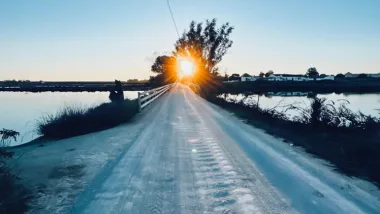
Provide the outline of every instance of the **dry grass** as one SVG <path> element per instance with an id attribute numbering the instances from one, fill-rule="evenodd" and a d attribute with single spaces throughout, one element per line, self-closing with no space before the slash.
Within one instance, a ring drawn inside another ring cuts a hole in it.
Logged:
<path id="1" fill-rule="evenodd" d="M 131 119 L 134 115 L 138 113 L 138 107 L 137 100 L 127 100 L 122 101 L 102 104 L 98 106 L 86 109 L 86 108 L 76 106 L 72 107 L 65 107 L 59 110 L 56 114 L 52 114 L 44 116 L 37 122 L 37 131 L 39 134 L 49 138 L 66 138 L 104 130 L 124 123 Z"/>
<path id="2" fill-rule="evenodd" d="M 7 161 L 13 157 L 13 152 L 8 151 L 7 148 L 12 140 L 16 141 L 17 136 L 19 136 L 19 133 L 12 130 L 4 129 L 0 131 L 0 167 L 0 213 L 15 213 L 13 214 L 23 213 L 27 208 L 27 204 L 28 196 L 27 191 L 24 186 L 23 186 L 17 182 L 18 180 L 16 176 L 12 174 L 11 169 L 7 165 Z"/>
<path id="3" fill-rule="evenodd" d="M 325 99 L 317 98 L 312 98 L 310 104 L 302 108 L 296 105 L 290 105 L 283 111 L 278 111 L 274 108 L 268 109 L 264 109 L 259 106 L 259 102 L 244 102 L 244 100 L 230 99 L 226 99 L 221 96 L 208 96 L 207 100 L 224 108 L 233 112 L 238 116 L 246 120 L 250 123 L 263 129 L 270 133 L 283 138 L 299 146 L 303 147 L 306 151 L 329 161 L 335 165 L 338 171 L 344 172 L 348 175 L 367 179 L 379 185 L 380 183 L 380 151 L 380 119 L 369 115 L 365 115 L 360 112 L 354 112 L 347 108 L 344 103 L 336 107 L 332 102 Z M 299 113 L 297 117 L 291 118 L 286 117 L 286 111 L 290 109 L 296 110 Z"/>

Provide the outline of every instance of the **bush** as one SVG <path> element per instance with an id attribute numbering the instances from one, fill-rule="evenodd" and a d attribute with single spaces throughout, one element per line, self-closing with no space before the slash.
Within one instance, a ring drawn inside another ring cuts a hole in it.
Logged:
<path id="1" fill-rule="evenodd" d="M 259 106 L 259 100 L 250 100 L 250 95 L 241 99 L 220 95 L 218 96 L 209 96 L 207 100 L 224 108 L 233 112 L 238 116 L 274 135 L 281 137 L 295 144 L 304 148 L 307 152 L 325 159 L 336 165 L 338 170 L 352 176 L 368 179 L 376 184 L 380 187 L 380 171 L 378 170 L 380 166 L 380 146 L 379 142 L 380 136 L 380 119 L 369 115 L 365 115 L 360 112 L 356 113 L 346 107 L 344 103 L 336 107 L 337 104 L 322 98 L 312 98 L 309 106 L 302 108 L 296 104 L 287 106 L 284 111 L 277 111 L 276 108 L 264 109 Z M 298 110 L 299 115 L 291 119 L 287 117 L 285 113 L 288 109 Z"/>
<path id="2" fill-rule="evenodd" d="M 366 131 L 373 132 L 376 130 L 380 130 L 380 119 L 369 115 L 365 115 L 360 112 L 356 113 L 349 109 L 346 105 L 349 101 L 342 100 L 346 102 L 340 104 L 339 107 L 335 107 L 335 103 L 324 98 L 313 97 L 311 100 L 310 106 L 305 108 L 300 107 L 296 105 L 290 105 L 289 109 L 295 109 L 299 111 L 299 116 L 295 116 L 292 121 L 307 125 L 310 125 L 316 130 L 320 129 L 325 130 L 329 129 L 335 132 L 338 127 L 342 132 L 343 130 L 350 131 L 356 130 L 359 131 Z"/>
<path id="3" fill-rule="evenodd" d="M 21 185 L 16 183 L 17 177 L 12 174 L 10 169 L 7 165 L 7 161 L 13 157 L 13 152 L 8 151 L 7 148 L 12 140 L 16 141 L 16 137 L 19 136 L 19 133 L 15 131 L 6 129 L 2 129 L 0 132 L 1 139 L 0 137 L 0 213 L 22 213 L 27 209 L 26 203 L 28 199 L 26 189 Z"/>
<path id="4" fill-rule="evenodd" d="M 126 122 L 139 112 L 137 100 L 130 100 L 126 99 L 126 100 L 115 102 L 102 104 L 98 106 L 86 109 L 82 107 L 65 107 L 58 111 L 58 113 L 54 115 L 50 114 L 42 117 L 37 123 L 37 131 L 39 134 L 49 138 L 54 138 L 58 139 L 76 136 L 107 129 Z"/>
<path id="5" fill-rule="evenodd" d="M 10 144 L 11 139 L 12 140 L 16 141 L 17 136 L 19 136 L 19 133 L 15 131 L 6 129 L 2 129 L 1 131 L 0 129 L 0 137 L 1 135 L 0 142 L 0 175 L 3 174 L 7 173 L 6 161 L 9 159 L 11 159 L 13 156 L 13 152 L 8 151 L 7 148 Z"/>

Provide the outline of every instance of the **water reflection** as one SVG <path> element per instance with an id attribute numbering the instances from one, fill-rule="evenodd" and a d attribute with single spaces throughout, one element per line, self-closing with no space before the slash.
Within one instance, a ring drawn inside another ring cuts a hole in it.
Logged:
<path id="1" fill-rule="evenodd" d="M 109 92 L 50 92 L 36 93 L 14 92 L 0 92 L 0 129 L 3 128 L 12 129 L 21 133 L 17 142 L 12 145 L 16 145 L 28 142 L 39 136 L 34 132 L 35 128 L 36 120 L 46 113 L 55 113 L 60 108 L 64 106 L 70 106 L 74 105 L 86 107 L 90 107 L 96 105 L 106 102 L 110 102 L 109 98 Z M 137 98 L 137 91 L 125 91 L 124 94 L 125 98 L 133 99 Z"/>
<path id="2" fill-rule="evenodd" d="M 281 111 L 284 110 L 288 105 L 297 103 L 297 104 L 305 107 L 310 104 L 310 98 L 316 96 L 320 98 L 326 98 L 334 102 L 337 106 L 342 103 L 342 100 L 347 100 L 348 102 L 347 107 L 356 112 L 360 111 L 365 114 L 375 116 L 379 116 L 380 102 L 380 93 L 368 93 L 364 94 L 352 93 L 343 93 L 339 94 L 335 93 L 323 94 L 316 94 L 312 92 L 266 92 L 268 93 L 256 94 L 251 93 L 229 94 L 225 94 L 219 95 L 225 99 L 233 100 L 242 101 L 247 104 L 255 105 L 259 103 L 260 107 L 267 108 L 275 108 Z M 297 113 L 293 111 L 288 111 L 287 114 L 290 117 L 294 116 Z"/>
<path id="3" fill-rule="evenodd" d="M 288 96 L 292 97 L 293 96 L 305 96 L 310 97 L 316 95 L 312 92 L 269 92 L 262 94 L 267 97 L 278 96 L 286 97 Z"/>

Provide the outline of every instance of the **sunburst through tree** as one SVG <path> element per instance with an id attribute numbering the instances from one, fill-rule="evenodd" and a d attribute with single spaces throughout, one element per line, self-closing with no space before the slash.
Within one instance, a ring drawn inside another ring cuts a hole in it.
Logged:
<path id="1" fill-rule="evenodd" d="M 226 23 L 217 28 L 216 18 L 212 20 L 208 20 L 204 23 L 191 22 L 189 29 L 183 33 L 181 37 L 175 42 L 175 50 L 173 51 L 171 56 L 161 56 L 157 57 L 155 62 L 152 67 L 152 71 L 159 74 L 156 78 L 162 81 L 162 84 L 164 84 L 180 80 L 182 78 L 190 79 L 192 83 L 198 85 L 201 90 L 206 93 L 219 85 L 223 78 L 219 73 L 218 65 L 233 43 L 229 36 L 233 32 L 233 27 Z"/>

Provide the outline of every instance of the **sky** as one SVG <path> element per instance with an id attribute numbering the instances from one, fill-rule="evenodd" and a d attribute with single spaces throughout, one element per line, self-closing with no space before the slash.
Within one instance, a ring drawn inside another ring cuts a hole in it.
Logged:
<path id="1" fill-rule="evenodd" d="M 165 0 L 115 0 L 111 1 L 95 0 L 0 0 L 0 80 L 8 79 L 35 80 L 83 80 L 146 79 L 153 74 L 150 69 L 155 54 L 164 54 L 173 50 L 177 35 Z M 345 73 L 380 73 L 380 0 L 213 0 L 169 0 L 180 34 L 187 28 L 192 20 L 199 22 L 208 19 L 217 18 L 219 24 L 228 22 L 235 27 L 230 39 L 235 42 L 219 66 L 222 73 L 248 73 L 254 75 L 271 70 L 277 73 L 305 73 L 310 66 L 316 67 L 320 73 L 330 74 Z"/>

